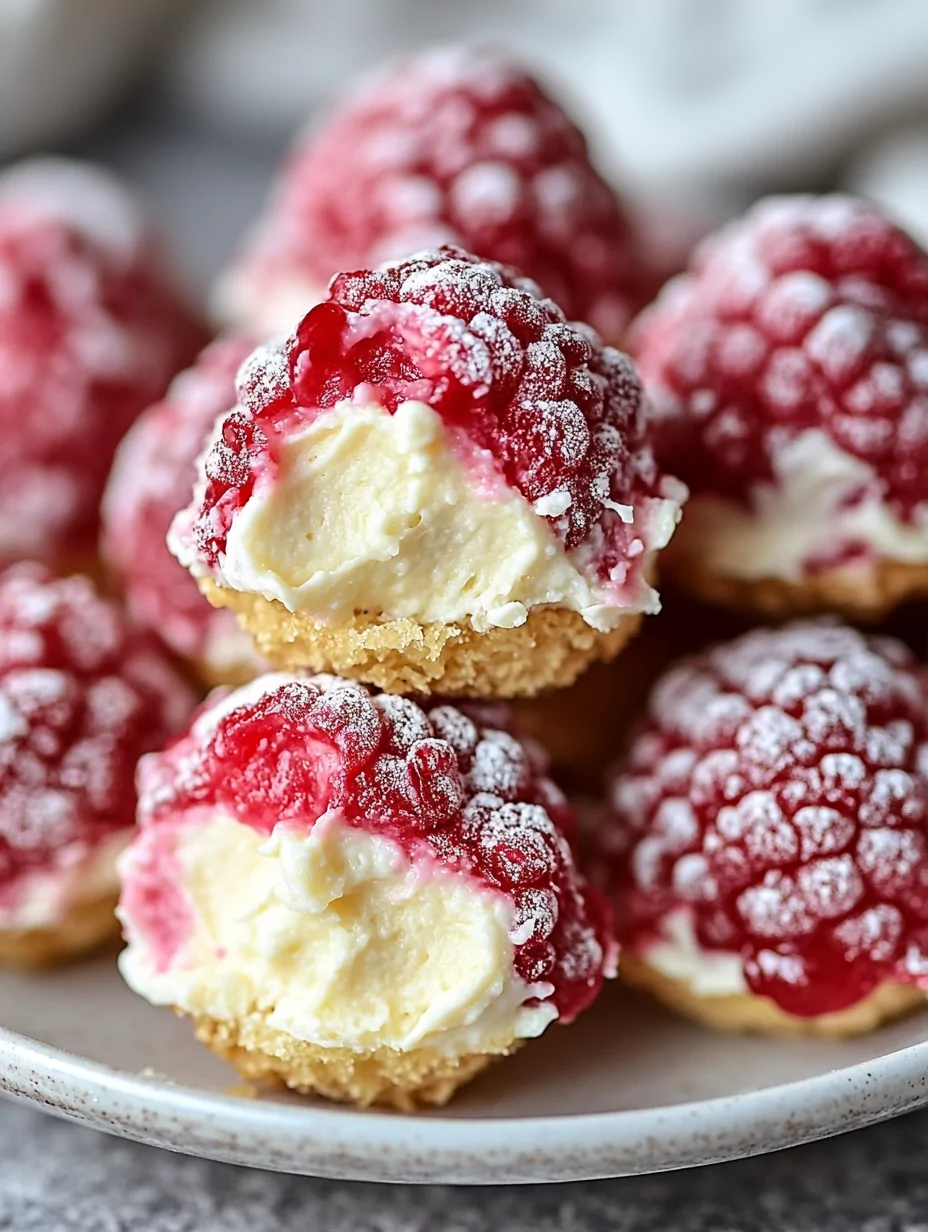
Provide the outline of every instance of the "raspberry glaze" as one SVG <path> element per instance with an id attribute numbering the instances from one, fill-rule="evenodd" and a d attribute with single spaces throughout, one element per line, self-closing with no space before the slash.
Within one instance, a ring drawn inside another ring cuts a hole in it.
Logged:
<path id="1" fill-rule="evenodd" d="M 536 280 L 572 319 L 586 320 L 607 337 L 618 341 L 631 315 L 647 301 L 647 278 L 637 240 L 615 193 L 593 167 L 582 132 L 529 74 L 492 50 L 463 47 L 429 51 L 401 61 L 372 77 L 350 96 L 313 137 L 300 144 L 291 157 L 239 273 L 257 297 L 273 295 L 274 282 L 298 276 L 322 291 L 335 271 L 366 266 L 440 244 L 453 244 L 516 268 Z"/>
<path id="2" fill-rule="evenodd" d="M 103 502 L 102 555 L 123 586 L 130 611 L 139 622 L 153 629 L 171 649 L 186 660 L 210 660 L 211 640 L 226 639 L 236 626 L 231 614 L 211 608 L 188 573 L 170 553 L 164 541 L 174 514 L 188 501 L 196 480 L 196 463 L 218 416 L 234 407 L 236 401 L 235 374 L 253 348 L 255 340 L 239 335 L 218 340 L 203 351 L 192 368 L 175 377 L 164 400 L 146 410 L 121 443 Z"/>
<path id="3" fill-rule="evenodd" d="M 15 898 L 20 878 L 32 871 L 53 868 L 64 857 L 81 857 L 98 844 L 133 825 L 135 809 L 134 773 L 139 755 L 159 746 L 181 725 L 193 706 L 193 697 L 152 638 L 129 627 L 119 609 L 97 595 L 88 579 L 76 576 L 57 581 L 40 565 L 17 565 L 0 574 L 0 902 Z"/>
<path id="4" fill-rule="evenodd" d="M 671 282 L 632 330 L 632 349 L 656 415 L 656 441 L 661 462 L 683 478 L 694 494 L 709 493 L 745 501 L 756 482 L 772 479 L 774 457 L 785 442 L 810 427 L 825 431 L 841 449 L 871 465 L 884 498 L 899 518 L 910 521 L 928 493 L 928 254 L 873 207 L 852 198 L 798 196 L 766 200 L 698 246 L 688 272 Z"/>
<path id="5" fill-rule="evenodd" d="M 143 830 L 190 821 L 219 810 L 268 835 L 280 821 L 310 827 L 327 810 L 336 810 L 348 824 L 395 840 L 419 868 L 434 864 L 475 879 L 512 900 L 518 937 L 513 964 L 525 982 L 548 981 L 555 987 L 551 999 L 562 1021 L 569 1021 L 594 999 L 613 962 L 609 914 L 603 900 L 577 874 L 568 840 L 574 824 L 572 810 L 546 774 L 546 762 L 539 750 L 494 725 L 506 712 L 499 707 L 456 707 L 431 700 L 421 703 L 393 695 L 373 695 L 361 686 L 334 677 L 266 677 L 236 694 L 215 694 L 201 709 L 188 734 L 141 762 L 139 819 Z M 153 866 L 142 865 L 124 887 L 124 902 L 130 915 L 155 942 L 164 966 L 184 939 L 184 904 L 158 843 L 143 847 Z"/>
<path id="6" fill-rule="evenodd" d="M 204 562 L 216 566 L 233 516 L 249 499 L 258 478 L 273 482 L 277 443 L 323 410 L 349 398 L 378 399 L 391 413 L 404 399 L 422 400 L 439 413 L 469 459 L 479 487 L 489 469 L 532 502 L 557 494 L 569 504 L 564 512 L 546 518 L 567 549 L 581 548 L 601 577 L 635 592 L 646 553 L 649 511 L 660 495 L 680 496 L 679 485 L 659 475 L 646 436 L 646 411 L 641 385 L 627 357 L 601 343 L 590 329 L 566 323 L 562 312 L 516 271 L 447 248 L 379 269 L 339 275 L 332 282 L 327 300 L 310 310 L 285 348 L 261 348 L 239 375 L 239 406 L 224 422 L 205 464 L 206 488 L 180 526 L 181 537 L 191 538 Z"/>
<path id="7" fill-rule="evenodd" d="M 907 649 L 891 639 L 870 637 L 830 622 L 793 624 L 778 631 L 757 630 L 675 667 L 657 684 L 646 720 L 611 788 L 611 813 L 602 838 L 622 945 L 646 958 L 668 915 L 681 908 L 689 912 L 701 948 L 740 954 L 748 987 L 792 1014 L 810 1017 L 852 1006 L 885 980 L 928 987 L 928 727 L 923 679 Z"/>
<path id="8" fill-rule="evenodd" d="M 166 273 L 164 257 L 138 208 L 122 187 L 101 170 L 56 160 L 39 160 L 17 166 L 0 177 L 0 432 L 4 460 L 0 480 L 0 564 L 29 556 L 67 567 L 95 553 L 99 503 L 115 448 L 134 418 L 162 392 L 173 373 L 191 359 L 206 340 L 204 330 Z"/>

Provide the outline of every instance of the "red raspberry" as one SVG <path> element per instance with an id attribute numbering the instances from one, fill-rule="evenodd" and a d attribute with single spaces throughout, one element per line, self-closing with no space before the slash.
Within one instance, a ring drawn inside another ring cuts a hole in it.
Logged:
<path id="1" fill-rule="evenodd" d="M 193 579 L 168 551 L 165 538 L 174 514 L 189 500 L 196 480 L 196 462 L 218 416 L 236 405 L 235 373 L 254 347 L 254 340 L 240 335 L 217 341 L 200 354 L 194 366 L 174 379 L 163 401 L 149 408 L 132 427 L 119 448 L 102 507 L 103 523 L 102 554 L 124 588 L 129 609 L 139 622 L 156 631 L 165 643 L 182 658 L 212 664 L 237 628 L 231 614 L 213 609 L 200 593 Z"/>
<path id="2" fill-rule="evenodd" d="M 273 295 L 274 285 L 298 277 L 321 292 L 335 271 L 370 266 L 442 244 L 455 244 L 490 260 L 514 266 L 537 281 L 571 319 L 588 321 L 607 338 L 618 341 L 632 313 L 646 301 L 645 275 L 635 237 L 616 194 L 592 166 L 582 132 L 529 74 L 497 52 L 466 47 L 427 51 L 389 66 L 357 89 L 317 133 L 294 150 L 243 264 L 232 276 L 257 303 Z"/>
<path id="3" fill-rule="evenodd" d="M 595 998 L 612 958 L 609 916 L 603 900 L 578 876 L 567 837 L 574 823 L 570 807 L 546 774 L 545 758 L 510 732 L 485 725 L 484 717 L 500 718 L 500 710 L 471 705 L 464 710 L 430 699 L 421 703 L 390 695 L 375 695 L 360 685 L 335 678 L 270 675 L 232 694 L 213 694 L 187 733 L 162 752 L 143 759 L 140 769 L 140 823 L 151 827 L 189 810 L 218 809 L 267 834 L 282 820 L 310 825 L 326 810 L 337 810 L 352 826 L 391 837 L 414 859 L 436 860 L 511 897 L 515 912 L 515 968 L 526 982 L 544 978 L 554 985 L 552 1000 L 562 1021 L 570 1021 Z M 163 932 L 168 914 L 155 895 L 142 908 Z"/>
<path id="4" fill-rule="evenodd" d="M 365 387 L 391 411 L 403 400 L 418 399 L 431 405 L 451 428 L 530 502 L 558 493 L 569 506 L 548 520 L 569 549 L 583 544 L 603 575 L 630 581 L 640 569 L 648 498 L 663 488 L 644 434 L 645 421 L 642 388 L 626 356 L 601 344 L 591 330 L 566 323 L 560 310 L 515 272 L 450 248 L 379 269 L 339 275 L 332 281 L 328 300 L 311 310 L 285 348 L 260 349 L 240 372 L 239 408 L 227 418 L 206 464 L 207 485 L 200 509 L 194 509 L 193 539 L 200 553 L 213 565 L 223 550 L 232 515 L 249 499 L 257 473 L 274 471 L 276 442 L 310 416 Z M 623 520 L 615 505 L 646 506 L 634 527 Z"/>
<path id="5" fill-rule="evenodd" d="M 690 912 L 698 941 L 704 949 L 741 954 L 748 986 L 790 1013 L 810 1017 L 852 1006 L 883 981 L 928 984 L 928 724 L 923 680 L 908 650 L 891 639 L 870 637 L 828 621 L 753 632 L 694 658 L 667 673 L 653 693 L 647 718 L 611 788 L 612 813 L 604 833 L 622 944 L 645 955 L 667 914 L 681 908 Z"/>
<path id="6" fill-rule="evenodd" d="M 121 186 L 102 171 L 58 161 L 42 161 L 17 167 L 0 178 L 0 426 L 3 462 L 0 474 L 0 564 L 29 556 L 60 565 L 91 557 L 95 551 L 100 498 L 116 445 L 136 415 L 162 393 L 171 375 L 193 356 L 206 339 L 202 328 L 166 275 L 163 257 L 138 208 Z"/>
<path id="7" fill-rule="evenodd" d="M 135 809 L 134 773 L 139 755 L 159 746 L 182 724 L 194 699 L 152 638 L 129 627 L 118 607 L 98 596 L 88 579 L 76 576 L 57 581 L 40 565 L 17 565 L 0 574 L 0 901 L 15 894 L 19 875 L 75 857 L 133 824 Z"/>
<path id="8" fill-rule="evenodd" d="M 671 282 L 633 330 L 633 349 L 656 414 L 660 458 L 698 494 L 706 491 L 744 500 L 753 484 L 772 477 L 772 458 L 787 440 L 810 428 L 822 429 L 842 449 L 874 467 L 885 499 L 900 517 L 911 519 L 928 493 L 928 255 L 873 207 L 850 198 L 800 196 L 769 199 L 698 246 L 688 273 Z"/>

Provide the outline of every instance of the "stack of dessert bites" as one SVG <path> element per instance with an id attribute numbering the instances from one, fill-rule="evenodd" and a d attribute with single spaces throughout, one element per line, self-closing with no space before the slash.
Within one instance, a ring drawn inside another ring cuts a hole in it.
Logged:
<path id="1" fill-rule="evenodd" d="M 546 290 L 618 335 L 644 296 L 632 233 L 614 194 L 593 169 L 578 130 L 525 72 L 493 54 L 456 50 L 419 56 L 363 87 L 294 155 L 246 253 L 220 282 L 219 307 L 252 336 L 283 320 L 289 332 L 254 349 L 233 377 L 237 337 L 216 346 L 133 431 L 121 452 L 106 501 L 108 557 L 119 560 L 130 602 L 213 680 L 232 611 L 272 672 L 209 699 L 186 735 L 140 767 L 140 833 L 122 863 L 123 975 L 140 994 L 192 1016 L 198 1036 L 246 1074 L 361 1103 L 440 1104 L 492 1059 L 587 1008 L 616 964 L 608 906 L 577 870 L 576 823 L 538 745 L 520 736 L 503 699 L 571 683 L 590 663 L 615 657 L 657 605 L 655 559 L 674 531 L 684 490 L 654 464 L 642 388 L 628 359 L 564 313 Z M 215 607 L 197 607 L 187 572 L 143 545 L 169 521 L 168 545 Z M 190 441 L 173 451 L 178 418 L 191 426 Z"/>
<path id="2" fill-rule="evenodd" d="M 120 861 L 123 976 L 140 995 L 190 1016 L 198 1037 L 248 1076 L 363 1104 L 441 1104 L 490 1061 L 586 1009 L 615 971 L 714 1026 L 830 1033 L 863 1030 L 922 1001 L 928 975 L 928 713 L 924 670 L 902 642 L 842 625 L 838 617 L 875 620 L 924 591 L 928 568 L 927 256 L 869 206 L 837 197 L 771 200 L 708 240 L 649 308 L 654 282 L 633 224 L 592 164 L 579 129 L 525 72 L 495 53 L 454 48 L 412 57 L 364 84 L 289 158 L 258 227 L 216 288 L 216 312 L 228 330 L 163 390 L 190 350 L 159 376 L 118 451 L 102 504 L 101 556 L 126 611 L 81 580 L 21 565 L 0 578 L 0 920 L 26 961 L 84 948 L 107 931 L 114 853 L 130 839 L 134 758 L 139 825 Z M 87 285 L 48 257 L 5 330 L 35 361 L 37 388 L 74 394 L 67 356 L 113 364 L 102 336 L 64 346 Z M 590 780 L 601 760 L 622 757 L 609 776 L 607 806 L 583 857 L 573 813 L 525 722 Z M 45 453 L 0 402 L 35 465 L 86 478 L 87 433 L 38 401 L 60 436 Z M 802 614 L 817 618 L 749 632 L 660 673 L 671 656 L 732 628 L 729 608 L 749 623 Z M 657 566 L 680 593 L 639 642 L 641 618 L 658 611 Z M 168 652 L 192 682 L 217 688 L 176 736 L 191 703 Z M 623 756 L 630 700 L 648 693 Z M 91 453 L 109 463 L 116 441 L 101 430 Z M 96 526 L 100 491 L 80 516 Z M 105 307 L 120 322 L 130 295 Z M 0 507 L 16 493 L 2 473 Z M 119 435 L 142 407 L 129 401 Z"/>

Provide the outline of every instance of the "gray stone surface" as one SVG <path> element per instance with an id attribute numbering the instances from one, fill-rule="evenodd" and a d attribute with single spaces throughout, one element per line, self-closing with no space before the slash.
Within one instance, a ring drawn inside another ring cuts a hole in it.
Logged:
<path id="1" fill-rule="evenodd" d="M 928 1113 L 910 1116 L 866 1131 L 772 1156 L 676 1174 L 558 1186 L 458 1189 L 443 1187 L 382 1186 L 295 1178 L 180 1157 L 61 1123 L 30 1109 L 0 1102 L 0 1231 L 5 1232 L 575 1232 L 928 1232 Z"/>

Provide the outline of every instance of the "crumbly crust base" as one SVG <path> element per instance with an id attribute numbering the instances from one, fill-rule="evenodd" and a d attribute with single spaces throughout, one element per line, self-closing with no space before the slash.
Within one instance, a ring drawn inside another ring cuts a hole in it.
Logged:
<path id="1" fill-rule="evenodd" d="M 255 1011 L 240 1020 L 224 1021 L 200 1014 L 194 1017 L 195 1036 L 207 1047 L 232 1065 L 243 1078 L 252 1082 L 282 1084 L 300 1093 L 321 1095 L 329 1099 L 361 1106 L 384 1105 L 409 1113 L 422 1107 L 445 1105 L 460 1087 L 471 1080 L 497 1056 L 506 1056 L 520 1046 L 517 1040 L 499 1054 L 467 1054 L 455 1057 L 422 1047 L 405 1053 L 384 1047 L 364 1054 L 344 1048 L 320 1046 L 297 1039 L 268 1025 L 267 1014 Z"/>
<path id="2" fill-rule="evenodd" d="M 0 930 L 0 963 L 27 969 L 43 969 L 80 957 L 100 948 L 119 937 L 119 927 L 115 912 L 118 896 L 115 892 L 111 892 L 73 905 L 63 920 L 54 926 L 21 930 Z"/>
<path id="3" fill-rule="evenodd" d="M 853 621 L 877 623 L 904 602 L 928 596 L 928 565 L 888 560 L 874 562 L 866 568 L 825 570 L 798 581 L 774 578 L 740 579 L 704 572 L 696 561 L 668 554 L 666 573 L 683 589 L 706 602 L 735 611 L 773 619 L 821 613 L 838 613 Z"/>
<path id="4" fill-rule="evenodd" d="M 391 693 L 439 692 L 445 695 L 507 697 L 533 695 L 543 689 L 570 685 L 592 662 L 612 660 L 638 631 L 642 615 L 633 612 L 622 618 L 616 628 L 604 633 L 591 628 L 578 613 L 555 607 L 534 608 L 523 625 L 515 629 L 494 628 L 482 633 L 461 625 L 437 623 L 423 625 L 411 619 L 379 620 L 358 613 L 349 624 L 322 626 L 302 613 L 291 613 L 278 601 L 230 590 L 206 579 L 199 581 L 202 591 L 214 606 L 232 608 L 242 626 L 253 635 L 258 652 L 279 670 L 309 669 L 315 672 L 329 672 L 363 681 Z"/>
<path id="5" fill-rule="evenodd" d="M 791 1037 L 847 1038 L 867 1033 L 890 1021 L 925 1005 L 926 993 L 913 986 L 891 983 L 880 984 L 860 1002 L 843 1010 L 808 1018 L 788 1014 L 767 997 L 746 993 L 723 996 L 697 996 L 684 982 L 673 979 L 656 970 L 639 957 L 623 952 L 620 963 L 620 978 L 626 983 L 644 990 L 680 1014 L 720 1031 Z"/>

